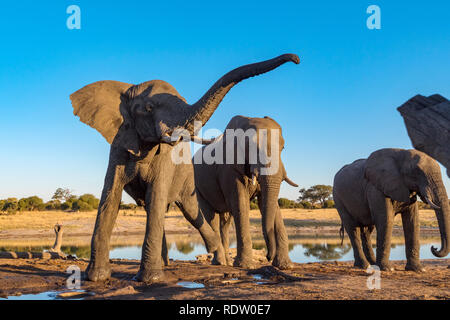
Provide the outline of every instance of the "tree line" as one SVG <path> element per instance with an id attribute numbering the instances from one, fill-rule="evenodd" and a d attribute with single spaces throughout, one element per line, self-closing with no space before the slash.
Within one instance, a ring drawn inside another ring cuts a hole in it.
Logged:
<path id="1" fill-rule="evenodd" d="M 75 196 L 70 189 L 64 188 L 58 188 L 53 195 L 50 201 L 46 202 L 41 198 L 37 196 L 32 196 L 19 199 L 15 198 L 11 198 L 0 200 L 0 212 L 5 212 L 11 214 L 20 211 L 71 211 L 75 212 L 80 211 L 90 211 L 98 209 L 100 200 L 91 194 L 84 194 L 80 196 Z M 138 206 L 131 204 L 121 204 L 121 209 L 134 209 Z"/>
<path id="2" fill-rule="evenodd" d="M 80 196 L 74 195 L 72 191 L 66 188 L 58 188 L 53 195 L 51 200 L 47 202 L 37 196 L 33 196 L 19 199 L 15 198 L 11 198 L 0 200 L 0 212 L 13 213 L 20 211 L 70 211 L 74 212 L 81 211 L 90 211 L 98 209 L 100 200 L 91 194 L 84 194 Z M 334 208 L 335 204 L 332 198 L 333 186 L 325 185 L 314 185 L 307 189 L 303 188 L 299 190 L 300 196 L 296 201 L 285 198 L 278 198 L 279 207 L 283 209 L 309 209 Z M 138 206 L 135 204 L 128 204 L 120 203 L 120 209 L 125 210 L 136 210 Z M 250 209 L 257 209 L 259 208 L 257 199 L 253 199 L 250 203 Z M 419 209 L 431 209 L 430 206 L 418 200 Z M 176 209 L 173 204 L 170 209 Z"/>

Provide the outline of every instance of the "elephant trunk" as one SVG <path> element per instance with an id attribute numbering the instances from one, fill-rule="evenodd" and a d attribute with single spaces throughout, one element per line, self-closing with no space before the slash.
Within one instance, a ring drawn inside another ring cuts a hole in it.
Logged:
<path id="1" fill-rule="evenodd" d="M 190 132 L 195 134 L 194 122 L 199 121 L 203 127 L 217 108 L 221 101 L 233 86 L 243 80 L 255 76 L 268 72 L 280 66 L 285 63 L 290 61 L 297 64 L 300 62 L 298 56 L 294 54 L 285 54 L 275 58 L 261 62 L 242 66 L 231 71 L 218 80 L 206 93 L 203 97 L 189 108 L 188 116 L 185 128 Z"/>
<path id="2" fill-rule="evenodd" d="M 435 177 L 431 179 L 431 183 L 429 188 L 427 188 L 421 192 L 426 202 L 433 206 L 438 222 L 440 232 L 441 240 L 441 247 L 438 251 L 433 245 L 431 249 L 434 256 L 439 257 L 444 257 L 448 255 L 449 251 L 450 222 L 450 213 L 449 200 L 444 186 L 441 177 Z"/>
<path id="3" fill-rule="evenodd" d="M 259 180 L 261 188 L 261 199 L 259 199 L 259 203 L 262 216 L 262 227 L 265 240 L 267 247 L 267 260 L 272 261 L 275 256 L 276 252 L 275 223 L 275 219 L 278 208 L 278 198 L 280 187 L 281 181 L 272 181 L 275 179 L 270 179 L 269 176 L 262 176 Z"/>

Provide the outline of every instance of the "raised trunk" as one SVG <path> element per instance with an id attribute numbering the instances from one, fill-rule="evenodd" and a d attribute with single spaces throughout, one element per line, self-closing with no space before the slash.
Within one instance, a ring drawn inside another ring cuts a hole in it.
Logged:
<path id="1" fill-rule="evenodd" d="M 267 175 L 260 178 L 261 192 L 261 198 L 259 201 L 260 209 L 262 217 L 262 227 L 265 240 L 267 248 L 267 260 L 272 261 L 275 256 L 277 247 L 276 243 L 275 232 L 275 219 L 278 208 L 278 198 L 280 187 L 280 182 L 268 181 Z"/>
<path id="2" fill-rule="evenodd" d="M 450 220 L 450 213 L 449 200 L 444 186 L 440 178 L 436 177 L 433 181 L 431 185 L 431 192 L 432 202 L 439 208 L 434 208 L 439 227 L 441 239 L 441 247 L 438 251 L 433 245 L 431 249 L 434 256 L 439 257 L 444 257 L 448 255 L 449 251 Z"/>
<path id="3" fill-rule="evenodd" d="M 265 73 L 274 69 L 289 61 L 293 62 L 297 64 L 300 62 L 298 56 L 294 54 L 285 54 L 275 58 L 261 62 L 242 66 L 233 70 L 226 74 L 215 83 L 200 100 L 191 106 L 185 127 L 189 132 L 194 133 L 194 122 L 197 121 L 201 122 L 202 126 L 208 121 L 224 97 L 233 86 L 241 81 L 251 77 Z"/>

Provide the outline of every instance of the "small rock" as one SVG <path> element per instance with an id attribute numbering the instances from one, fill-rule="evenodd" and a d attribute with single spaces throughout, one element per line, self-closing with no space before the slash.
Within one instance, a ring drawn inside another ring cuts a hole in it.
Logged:
<path id="1" fill-rule="evenodd" d="M 126 287 L 109 291 L 102 295 L 102 297 L 110 297 L 128 295 L 132 295 L 137 294 L 137 292 L 134 288 L 133 286 L 128 286 Z"/>

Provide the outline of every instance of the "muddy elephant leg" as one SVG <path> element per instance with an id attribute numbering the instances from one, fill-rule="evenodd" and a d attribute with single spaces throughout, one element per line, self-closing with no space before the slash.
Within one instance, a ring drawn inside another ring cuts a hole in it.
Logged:
<path id="1" fill-rule="evenodd" d="M 109 279 L 111 274 L 109 259 L 110 239 L 112 232 L 119 210 L 120 203 L 124 186 L 126 184 L 125 167 L 121 165 L 110 163 L 107 172 L 100 202 L 94 230 L 91 243 L 91 258 L 88 266 L 85 272 L 88 280 L 95 281 L 103 281 Z"/>
<path id="2" fill-rule="evenodd" d="M 232 265 L 232 262 L 229 253 L 229 228 L 231 224 L 232 216 L 228 213 L 222 213 L 224 214 L 220 214 L 220 233 L 224 250 L 227 265 Z"/>
<path id="3" fill-rule="evenodd" d="M 375 265 L 376 263 L 376 259 L 373 250 L 372 245 L 372 241 L 371 236 L 374 228 L 373 226 L 369 226 L 367 227 L 361 227 L 361 237 L 364 254 L 365 254 L 366 258 L 370 264 L 371 265 Z"/>
<path id="4" fill-rule="evenodd" d="M 402 213 L 402 221 L 404 233 L 405 241 L 405 247 L 407 262 L 405 270 L 409 270 L 419 272 L 426 271 L 423 267 L 420 262 L 420 245 L 419 240 L 420 234 L 420 229 L 418 211 L 417 204 L 415 204 L 410 206 L 409 210 Z"/>
<path id="5" fill-rule="evenodd" d="M 276 251 L 275 257 L 272 263 L 272 265 L 277 267 L 282 270 L 291 269 L 293 266 L 292 262 L 289 257 L 288 238 L 285 227 L 280 208 L 277 209 L 275 220 L 275 233 L 277 246 Z"/>
<path id="6" fill-rule="evenodd" d="M 197 197 L 193 183 L 185 187 L 182 197 L 182 200 L 177 202 L 177 204 L 185 217 L 200 233 L 205 244 L 208 252 L 213 252 L 216 258 L 216 264 L 225 265 L 226 261 L 222 245 L 218 236 L 206 221 L 199 207 L 198 199 L 202 202 L 201 198 Z"/>

